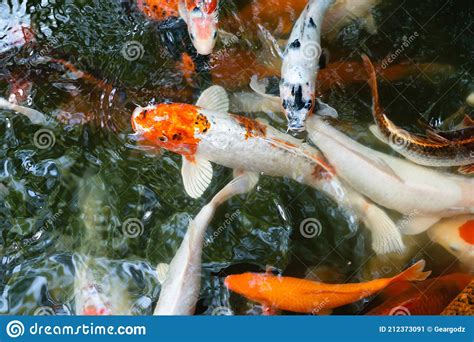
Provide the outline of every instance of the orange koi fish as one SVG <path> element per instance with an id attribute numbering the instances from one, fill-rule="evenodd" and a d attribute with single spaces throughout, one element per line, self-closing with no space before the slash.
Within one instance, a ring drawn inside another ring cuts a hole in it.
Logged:
<path id="1" fill-rule="evenodd" d="M 425 261 L 421 260 L 395 277 L 378 279 L 362 283 L 336 284 L 329 284 L 298 278 L 277 276 L 270 274 L 247 273 L 227 276 L 224 284 L 231 290 L 253 301 L 261 303 L 264 307 L 302 313 L 322 313 L 341 306 L 349 304 L 378 293 L 389 285 L 401 281 L 423 281 L 430 275 L 431 271 L 423 272 Z"/>
<path id="2" fill-rule="evenodd" d="M 428 279 L 415 285 L 410 283 L 398 283 L 391 285 L 381 292 L 381 296 L 388 298 L 384 303 L 369 311 L 366 315 L 439 315 L 460 292 L 468 285 L 472 278 L 472 275 L 456 273 L 436 278 Z"/>
<path id="3" fill-rule="evenodd" d="M 147 16 L 158 21 L 166 21 L 173 18 L 181 17 L 187 24 L 190 37 L 198 53 L 202 55 L 209 55 L 212 51 L 215 45 L 217 38 L 218 13 L 219 7 L 219 0 L 138 0 L 137 3 L 139 9 Z"/>

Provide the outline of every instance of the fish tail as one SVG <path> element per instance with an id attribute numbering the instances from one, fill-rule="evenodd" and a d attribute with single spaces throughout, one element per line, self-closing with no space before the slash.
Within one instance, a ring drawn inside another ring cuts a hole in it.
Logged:
<path id="1" fill-rule="evenodd" d="M 431 273 L 431 271 L 426 271 L 424 272 L 423 270 L 426 264 L 425 260 L 422 259 L 398 275 L 392 278 L 390 282 L 407 281 L 422 281 L 428 278 Z"/>
<path id="2" fill-rule="evenodd" d="M 2 97 L 0 97 L 0 109 L 13 110 L 14 106 L 14 104 L 9 102 L 8 100 Z"/>
<path id="3" fill-rule="evenodd" d="M 4 98 L 0 97 L 0 109 L 12 110 L 22 114 L 28 117 L 33 124 L 46 124 L 46 118 L 44 114 L 34 109 L 27 107 L 19 105 L 14 104 L 10 102 Z"/>

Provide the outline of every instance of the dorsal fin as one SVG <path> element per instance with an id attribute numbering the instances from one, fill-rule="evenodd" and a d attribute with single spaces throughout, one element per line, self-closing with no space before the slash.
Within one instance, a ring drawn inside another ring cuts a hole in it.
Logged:
<path id="1" fill-rule="evenodd" d="M 196 105 L 202 108 L 216 111 L 221 112 L 229 112 L 229 99 L 227 93 L 224 88 L 220 86 L 215 85 L 208 88 L 202 93 L 197 102 Z"/>

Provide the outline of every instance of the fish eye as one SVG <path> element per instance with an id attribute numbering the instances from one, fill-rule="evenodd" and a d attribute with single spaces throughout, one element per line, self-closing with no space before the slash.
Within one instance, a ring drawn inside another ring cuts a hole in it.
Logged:
<path id="1" fill-rule="evenodd" d="M 162 142 L 167 142 L 168 140 L 168 138 L 164 135 L 160 137 L 159 136 L 159 140 Z"/>

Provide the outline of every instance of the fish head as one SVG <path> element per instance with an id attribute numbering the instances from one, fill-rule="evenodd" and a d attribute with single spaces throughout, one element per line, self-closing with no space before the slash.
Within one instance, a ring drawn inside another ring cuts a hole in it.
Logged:
<path id="1" fill-rule="evenodd" d="M 249 299 L 259 302 L 266 302 L 268 294 L 272 289 L 269 280 L 270 276 L 264 273 L 252 273 L 248 272 L 242 274 L 230 275 L 226 277 L 225 282 L 226 287 L 232 291 L 240 294 Z"/>
<path id="2" fill-rule="evenodd" d="M 143 139 L 165 149 L 179 154 L 188 156 L 196 153 L 200 138 L 210 127 L 210 123 L 206 116 L 202 114 L 200 108 L 189 104 L 173 103 L 168 104 L 161 104 L 154 106 L 136 108 L 132 116 L 132 129 Z"/>
<path id="3" fill-rule="evenodd" d="M 468 215 L 466 216 L 462 216 L 446 219 L 432 227 L 428 232 L 429 237 L 435 242 L 436 242 L 442 246 L 448 251 L 459 259 L 464 265 L 474 265 L 474 215 Z"/>
<path id="4" fill-rule="evenodd" d="M 217 40 L 218 32 L 218 0 L 196 0 L 192 1 L 193 5 L 187 9 L 187 20 L 189 34 L 192 42 L 198 53 L 202 55 L 207 55 L 211 54 Z"/>
<path id="5" fill-rule="evenodd" d="M 285 112 L 288 122 L 288 129 L 293 132 L 301 132 L 306 130 L 305 125 L 307 117 L 311 115 L 314 109 L 315 101 L 314 91 L 315 87 L 311 82 L 299 83 L 294 83 L 283 80 L 280 84 L 280 97 L 282 102 L 282 106 Z"/>

